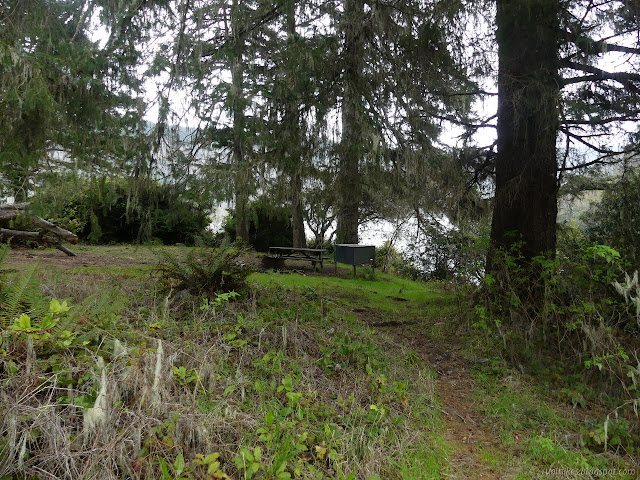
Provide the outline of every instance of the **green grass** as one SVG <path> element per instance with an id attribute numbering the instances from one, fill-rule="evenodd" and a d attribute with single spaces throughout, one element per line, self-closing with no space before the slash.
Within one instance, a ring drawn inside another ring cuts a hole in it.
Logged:
<path id="1" fill-rule="evenodd" d="M 103 274 L 110 275 L 114 277 L 128 277 L 132 278 L 139 277 L 144 277 L 148 278 L 150 274 L 154 271 L 155 265 L 139 265 L 133 264 L 126 266 L 82 266 L 76 267 L 66 270 L 67 273 L 76 274 Z"/>
<path id="2" fill-rule="evenodd" d="M 239 478 L 302 479 L 405 480 L 454 478 L 461 473 L 451 461 L 460 445 L 447 442 L 448 417 L 438 407 L 437 375 L 427 363 L 424 348 L 409 345 L 370 325 L 387 321 L 407 323 L 396 328 L 408 342 L 414 339 L 494 359 L 473 370 L 476 389 L 471 395 L 487 429 L 497 442 L 477 446 L 473 459 L 500 478 L 544 478 L 548 468 L 624 468 L 623 451 L 600 453 L 597 445 L 579 443 L 597 434 L 601 419 L 586 428 L 558 398 L 545 395 L 544 385 L 509 369 L 491 352 L 486 352 L 467 319 L 460 316 L 464 299 L 445 286 L 416 282 L 362 269 L 356 278 L 280 273 L 253 273 L 249 278 L 251 287 L 242 298 L 211 304 L 189 295 L 159 293 L 151 265 L 130 264 L 67 269 L 48 267 L 41 274 L 45 295 L 69 300 L 76 310 L 72 327 L 50 331 L 51 338 L 34 338 L 32 357 L 23 331 L 3 332 L 1 383 L 6 392 L 20 392 L 13 404 L 0 404 L 0 411 L 21 411 L 21 415 L 0 422 L 0 446 L 15 457 L 0 475 L 33 476 L 30 464 L 64 478 L 70 461 L 74 464 L 74 478 L 94 478 L 101 469 L 118 468 L 118 475 L 145 478 L 204 478 L 208 468 Z M 102 428 L 118 435 L 90 437 L 92 452 L 83 451 L 84 415 L 98 396 L 101 358 L 112 386 L 107 392 L 109 416 Z M 156 257 L 149 249 L 126 246 L 80 248 L 91 254 L 130 259 L 140 254 L 145 262 Z M 14 425 L 29 438 L 23 467 L 16 459 L 22 445 L 9 434 Z M 45 446 L 54 444 L 69 455 L 56 457 Z M 610 430 L 624 436 L 624 424 L 611 422 Z M 126 351 L 116 355 L 120 343 Z"/>
<path id="3" fill-rule="evenodd" d="M 630 466 L 620 457 L 613 455 L 605 457 L 592 450 L 585 448 L 588 437 L 583 427 L 570 414 L 569 409 L 556 401 L 540 394 L 544 387 L 536 384 L 535 380 L 495 364 L 477 369 L 474 374 L 477 386 L 475 393 L 477 400 L 488 420 L 492 422 L 503 451 L 498 453 L 499 457 L 514 459 L 514 478 L 523 479 L 531 479 L 538 478 L 550 469 L 563 470 L 578 470 L 611 469 L 622 472 Z M 636 479 L 637 475 L 627 475 L 621 473 L 605 478 Z M 485 452 L 485 458 L 490 459 L 493 453 Z"/>
<path id="4" fill-rule="evenodd" d="M 396 315 L 400 312 L 421 311 L 425 306 L 429 310 L 455 309 L 454 295 L 427 283 L 413 281 L 378 272 L 372 279 L 360 277 L 352 278 L 326 277 L 320 276 L 305 276 L 289 273 L 268 272 L 270 273 L 255 273 L 249 278 L 258 284 L 266 286 L 273 285 L 279 285 L 289 288 L 302 288 L 311 289 L 321 294 L 337 300 L 356 308 L 363 307 L 378 310 L 386 314 Z"/>

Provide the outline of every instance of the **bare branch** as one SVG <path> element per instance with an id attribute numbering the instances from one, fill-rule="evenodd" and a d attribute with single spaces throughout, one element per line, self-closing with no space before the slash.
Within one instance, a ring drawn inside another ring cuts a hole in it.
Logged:
<path id="1" fill-rule="evenodd" d="M 619 152 L 613 152 L 599 156 L 599 157 L 591 161 L 578 164 L 567 167 L 562 167 L 558 168 L 558 172 L 564 172 L 573 171 L 586 168 L 591 166 L 598 165 L 613 165 L 621 162 L 625 160 L 621 155 L 631 153 L 626 151 L 621 151 Z M 640 152 L 633 152 L 632 157 L 634 157 L 640 154 Z"/>
<path id="2" fill-rule="evenodd" d="M 582 64 L 567 60 L 562 63 L 565 67 L 591 74 L 591 75 L 570 78 L 562 80 L 562 86 L 588 81 L 613 80 L 620 83 L 629 89 L 637 93 L 640 93 L 640 88 L 633 82 L 640 82 L 640 74 L 625 72 L 608 72 L 602 69 L 589 65 Z"/>
<path id="3" fill-rule="evenodd" d="M 617 116 L 619 117 L 599 118 L 595 118 L 587 120 L 574 120 L 568 119 L 563 121 L 563 124 L 568 125 L 605 125 L 610 123 L 621 122 L 627 121 L 636 122 L 640 121 L 640 117 L 628 116 Z"/>
<path id="4" fill-rule="evenodd" d="M 612 154 L 615 152 L 594 145 L 586 140 L 581 136 L 570 132 L 566 129 L 560 129 L 564 134 L 574 139 L 593 150 L 599 153 L 605 155 Z"/>

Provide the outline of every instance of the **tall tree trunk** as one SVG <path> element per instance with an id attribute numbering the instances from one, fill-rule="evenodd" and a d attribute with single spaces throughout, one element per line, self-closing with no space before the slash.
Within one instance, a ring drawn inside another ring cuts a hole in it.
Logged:
<path id="1" fill-rule="evenodd" d="M 294 247 L 306 247 L 306 238 L 304 224 L 304 215 L 302 197 L 302 180 L 301 176 L 302 160 L 302 151 L 301 147 L 302 139 L 300 120 L 298 94 L 298 84 L 297 80 L 298 74 L 292 64 L 289 73 L 289 97 L 286 104 L 284 122 L 287 140 L 285 148 L 289 158 L 285 159 L 287 169 L 289 173 L 290 183 L 290 195 L 292 218 L 292 241 Z M 290 47 L 298 41 L 296 32 L 295 1 L 291 0 L 287 6 L 287 30 L 288 42 Z"/>
<path id="2" fill-rule="evenodd" d="M 359 175 L 359 165 L 363 150 L 362 132 L 363 128 L 362 100 L 359 92 L 362 87 L 360 80 L 363 68 L 363 37 L 361 23 L 364 16 L 364 0 L 344 0 L 344 48 L 343 52 L 344 72 L 344 87 L 342 109 L 342 139 L 340 151 L 340 160 L 338 184 L 338 208 L 336 238 L 336 243 L 358 243 L 359 207 L 361 196 L 361 185 Z"/>
<path id="3" fill-rule="evenodd" d="M 559 96 L 558 69 L 559 27 L 560 0 L 497 0 L 497 33 L 499 64 L 498 87 L 498 152 L 496 162 L 496 191 L 491 233 L 492 244 L 487 262 L 487 271 L 497 271 L 496 250 L 520 245 L 521 266 L 527 267 L 534 256 L 554 252 L 556 247 L 557 179 L 556 141 L 558 126 L 557 100 Z"/>
<path id="4" fill-rule="evenodd" d="M 231 9 L 231 24 L 233 43 L 233 55 L 231 69 L 232 82 L 231 93 L 231 106 L 233 122 L 233 142 L 232 149 L 233 161 L 236 173 L 234 187 L 236 223 L 236 236 L 248 244 L 249 240 L 247 212 L 248 197 L 250 177 L 250 170 L 244 155 L 245 116 L 244 109 L 245 104 L 243 74 L 244 76 L 243 60 L 244 36 L 241 32 L 241 21 L 238 0 L 234 0 Z"/>
<path id="5" fill-rule="evenodd" d="M 306 239 L 304 223 L 304 215 L 302 197 L 302 179 L 299 172 L 294 172 L 291 176 L 290 180 L 291 192 L 292 224 L 293 236 L 293 247 L 306 247 Z"/>

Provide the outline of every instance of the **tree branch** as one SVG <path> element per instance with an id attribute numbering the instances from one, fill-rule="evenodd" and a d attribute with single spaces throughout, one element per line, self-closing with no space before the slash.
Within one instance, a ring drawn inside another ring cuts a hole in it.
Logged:
<path id="1" fill-rule="evenodd" d="M 618 116 L 619 117 L 599 118 L 595 118 L 587 120 L 565 120 L 562 122 L 566 125 L 605 125 L 610 123 L 627 121 L 636 122 L 640 121 L 640 117 Z"/>
<path id="2" fill-rule="evenodd" d="M 606 155 L 614 154 L 614 152 L 605 149 L 592 144 L 584 139 L 584 138 L 580 136 L 570 132 L 566 129 L 559 129 L 566 135 L 574 139 L 593 150 L 601 154 Z"/>
<path id="3" fill-rule="evenodd" d="M 640 74 L 625 72 L 608 72 L 602 69 L 589 65 L 582 64 L 572 61 L 566 60 L 561 64 L 565 67 L 591 74 L 589 75 L 578 77 L 574 77 L 562 80 L 562 86 L 588 81 L 613 80 L 618 82 L 636 93 L 640 93 L 640 88 L 632 82 L 640 82 Z"/>
<path id="4" fill-rule="evenodd" d="M 493 119 L 497 118 L 497 114 L 489 117 L 483 120 L 479 123 L 474 123 L 468 122 L 461 120 L 456 119 L 450 116 L 444 115 L 440 115 L 432 112 L 428 112 L 420 115 L 423 117 L 429 117 L 439 119 L 437 120 L 447 121 L 454 124 L 471 128 L 491 128 L 496 129 L 497 125 L 489 123 Z"/>
<path id="5" fill-rule="evenodd" d="M 605 53 L 612 51 L 633 54 L 640 54 L 640 48 L 629 47 L 609 43 L 604 40 L 594 40 L 590 38 L 586 37 L 582 37 L 577 40 L 577 44 L 580 49 L 589 53 Z M 582 48 L 580 43 L 581 41 L 587 43 L 589 48 Z"/>
<path id="6" fill-rule="evenodd" d="M 611 165 L 619 163 L 625 160 L 617 157 L 626 153 L 631 153 L 627 151 L 623 151 L 621 152 L 612 152 L 603 155 L 591 161 L 568 167 L 559 167 L 557 172 L 566 172 L 573 171 L 589 167 L 595 165 Z M 633 152 L 632 157 L 638 155 L 638 152 Z M 608 161 L 607 159 L 612 159 Z"/>

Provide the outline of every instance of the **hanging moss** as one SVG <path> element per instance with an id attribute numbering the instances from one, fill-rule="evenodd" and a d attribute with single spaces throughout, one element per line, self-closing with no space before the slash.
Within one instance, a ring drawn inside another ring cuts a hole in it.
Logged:
<path id="1" fill-rule="evenodd" d="M 185 198 L 183 192 L 171 185 L 164 185 L 151 181 L 138 185 L 135 193 L 126 179 L 115 179 L 101 178 L 88 182 L 78 182 L 70 198 L 61 205 L 40 206 L 40 210 L 45 209 L 48 217 L 76 233 L 82 241 L 94 244 L 154 242 L 166 244 L 195 244 L 200 237 L 206 236 L 206 229 L 209 223 L 208 211 L 205 207 Z M 48 196 L 44 193 L 40 198 L 40 203 L 46 203 Z"/>

